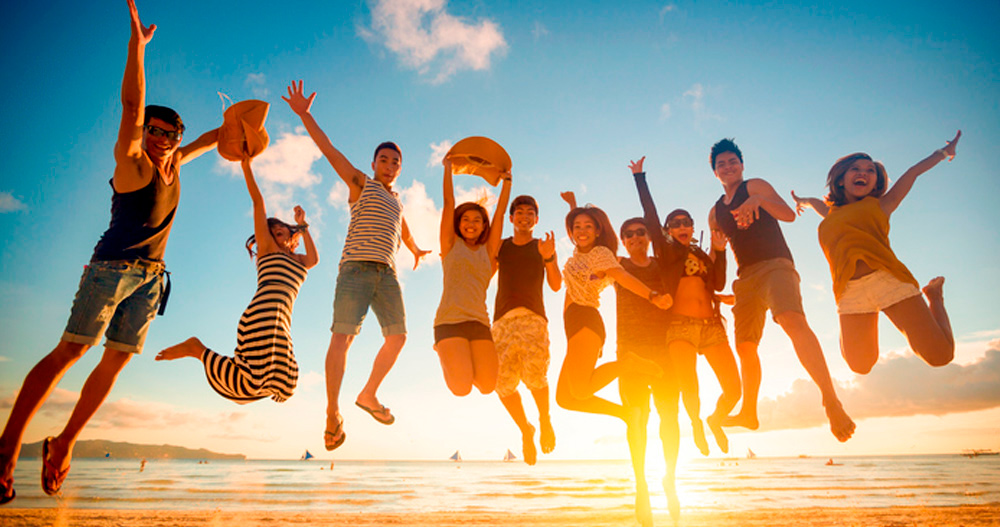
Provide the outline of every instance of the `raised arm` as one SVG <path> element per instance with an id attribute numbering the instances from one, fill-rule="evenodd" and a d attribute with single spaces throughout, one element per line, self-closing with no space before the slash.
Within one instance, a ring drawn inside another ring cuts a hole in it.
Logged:
<path id="1" fill-rule="evenodd" d="M 557 259 L 556 253 L 555 236 L 553 230 L 545 234 L 545 238 L 539 241 L 538 246 L 538 250 L 544 264 L 547 282 L 552 291 L 557 291 L 561 288 L 562 278 Z"/>
<path id="2" fill-rule="evenodd" d="M 302 233 L 302 237 L 305 247 L 305 254 L 297 254 L 293 255 L 306 269 L 310 269 L 319 263 L 319 256 L 309 230 L 309 226 L 306 220 L 306 215 L 301 206 L 296 205 L 294 209 L 294 218 L 297 225 L 298 231 Z"/>
<path id="3" fill-rule="evenodd" d="M 645 155 L 637 162 L 631 161 L 629 167 L 632 172 L 641 205 L 643 209 L 643 216 L 647 231 L 655 251 L 661 256 L 665 256 L 663 249 L 667 247 L 667 240 L 663 233 L 658 213 L 647 184 L 643 167 Z"/>
<path id="4" fill-rule="evenodd" d="M 762 207 L 777 220 L 789 222 L 794 221 L 796 214 L 776 192 L 770 184 L 761 179 L 751 179 L 746 182 L 749 196 L 744 203 L 732 211 L 738 227 L 744 229 L 749 227 L 759 216 L 759 209 Z"/>
<path id="5" fill-rule="evenodd" d="M 824 201 L 817 198 L 807 197 L 798 197 L 793 190 L 791 194 L 796 205 L 796 212 L 799 216 L 807 208 L 811 208 L 821 217 L 825 218 L 829 212 L 829 206 Z"/>
<path id="6" fill-rule="evenodd" d="M 917 177 L 932 168 L 945 159 L 953 159 L 956 154 L 957 145 L 961 135 L 960 129 L 953 140 L 947 142 L 945 147 L 938 149 L 906 171 L 880 199 L 880 204 L 886 215 L 891 215 L 910 191 Z"/>
<path id="7" fill-rule="evenodd" d="M 179 149 L 179 163 L 183 165 L 195 159 L 201 155 L 216 147 L 218 140 L 219 127 L 204 133 L 195 140 Z"/>
<path id="8" fill-rule="evenodd" d="M 144 119 L 145 97 L 144 53 L 146 46 L 153 36 L 156 26 L 152 25 L 147 27 L 142 25 L 134 0 L 128 0 L 131 23 L 131 31 L 128 48 L 126 65 L 121 88 L 122 115 L 118 137 L 114 152 L 116 161 L 121 162 L 127 159 L 137 159 L 142 156 L 142 130 Z M 139 174 L 136 170 L 133 175 L 138 178 Z M 116 170 L 116 178 L 120 171 Z"/>
<path id="9" fill-rule="evenodd" d="M 299 80 L 297 84 L 294 80 L 288 87 L 288 97 L 282 96 L 295 114 L 299 116 L 308 133 L 316 145 L 340 177 L 349 186 L 349 202 L 353 203 L 358 199 L 367 180 L 367 176 L 352 165 L 342 153 L 336 149 L 311 115 L 310 108 L 316 96 L 315 91 L 308 97 L 304 97 L 303 81 Z"/>
<path id="10" fill-rule="evenodd" d="M 502 186 L 500 195 L 494 211 L 487 242 L 487 249 L 492 265 L 492 269 L 494 273 L 497 271 L 498 265 L 497 256 L 501 244 L 505 214 L 511 191 L 512 183 L 512 176 L 509 171 L 502 174 Z"/>
<path id="11" fill-rule="evenodd" d="M 267 219 L 267 215 L 263 198 L 254 177 L 251 166 L 251 158 L 245 157 L 241 163 L 248 191 L 250 195 L 253 205 L 254 231 L 257 247 L 258 258 L 264 255 L 276 252 L 279 250 L 271 234 Z"/>
<path id="12" fill-rule="evenodd" d="M 439 235 L 440 245 L 440 254 L 442 258 L 449 253 L 455 242 L 454 219 L 455 202 L 453 182 L 452 165 L 450 158 L 446 156 L 442 161 L 443 167 L 443 204 Z"/>

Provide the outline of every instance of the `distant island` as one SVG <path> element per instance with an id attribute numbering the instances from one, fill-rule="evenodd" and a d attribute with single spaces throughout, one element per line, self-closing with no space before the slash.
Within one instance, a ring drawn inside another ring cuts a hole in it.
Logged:
<path id="1" fill-rule="evenodd" d="M 242 454 L 230 454 L 218 453 L 203 449 L 191 449 L 183 447 L 170 445 L 153 445 L 137 444 L 104 440 L 82 440 L 77 442 L 74 451 L 74 458 L 103 458 L 108 457 L 120 459 L 156 459 L 245 460 L 246 456 Z M 20 455 L 24 457 L 41 457 L 41 441 L 38 442 L 24 445 Z"/>

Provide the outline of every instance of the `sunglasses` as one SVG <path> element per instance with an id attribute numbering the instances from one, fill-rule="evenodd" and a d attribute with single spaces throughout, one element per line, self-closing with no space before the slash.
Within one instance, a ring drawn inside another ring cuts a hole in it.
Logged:
<path id="1" fill-rule="evenodd" d="M 153 125 L 146 125 L 145 128 L 150 135 L 157 137 L 165 137 L 169 140 L 174 141 L 180 140 L 182 136 L 182 132 L 178 131 L 169 131 Z"/>
<path id="2" fill-rule="evenodd" d="M 626 230 L 622 234 L 623 239 L 627 239 L 631 238 L 635 236 L 644 236 L 648 235 L 646 229 L 639 228 L 641 229 Z"/>
<path id="3" fill-rule="evenodd" d="M 668 221 L 668 227 L 674 229 L 672 228 L 689 227 L 693 227 L 693 220 L 689 218 L 676 218 Z"/>

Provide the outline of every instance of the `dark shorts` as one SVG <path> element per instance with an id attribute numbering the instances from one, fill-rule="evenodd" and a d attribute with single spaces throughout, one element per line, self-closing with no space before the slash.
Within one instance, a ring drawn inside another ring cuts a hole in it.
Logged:
<path id="1" fill-rule="evenodd" d="M 157 313 L 163 288 L 165 271 L 163 263 L 143 260 L 117 260 L 113 261 L 92 261 L 85 268 L 62 339 L 69 342 L 91 346 L 99 344 L 102 332 L 107 339 L 105 345 L 109 349 L 140 354 L 150 325 Z"/>
<path id="2" fill-rule="evenodd" d="M 482 340 L 493 341 L 490 327 L 478 321 L 468 321 L 454 324 L 445 324 L 434 326 L 434 333 L 435 343 L 450 338 L 463 338 L 470 341 Z"/>
<path id="3" fill-rule="evenodd" d="M 792 261 L 785 258 L 775 258 L 756 263 L 741 271 L 739 278 L 733 282 L 732 288 L 735 296 L 733 311 L 735 322 L 735 340 L 737 344 L 744 342 L 759 343 L 766 320 L 766 313 L 769 309 L 774 317 L 789 312 L 804 313 L 800 292 L 800 279 Z"/>
<path id="4" fill-rule="evenodd" d="M 598 310 L 594 307 L 584 306 L 574 303 L 570 303 L 565 309 L 563 315 L 565 332 L 568 339 L 574 336 L 582 329 L 587 328 L 591 330 L 599 336 L 602 346 L 606 339 L 606 334 L 603 320 Z"/>
<path id="5" fill-rule="evenodd" d="M 704 354 L 704 350 L 720 344 L 728 344 L 726 332 L 721 319 L 716 317 L 705 319 L 672 314 L 667 317 L 666 334 L 666 342 L 668 346 L 673 341 L 679 340 L 691 344 L 699 354 Z"/>

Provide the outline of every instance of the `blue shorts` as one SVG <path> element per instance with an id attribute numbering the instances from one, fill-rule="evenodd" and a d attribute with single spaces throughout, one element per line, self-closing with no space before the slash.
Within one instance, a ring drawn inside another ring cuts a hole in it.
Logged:
<path id="1" fill-rule="evenodd" d="M 379 321 L 384 336 L 406 334 L 405 313 L 401 291 L 394 269 L 385 263 L 361 261 L 341 262 L 336 284 L 332 332 L 338 334 L 357 335 L 370 306 Z"/>
<path id="2" fill-rule="evenodd" d="M 69 342 L 91 346 L 98 344 L 103 332 L 107 340 L 105 344 L 107 348 L 133 353 L 141 352 L 150 324 L 156 315 L 164 282 L 164 263 L 144 260 L 118 260 L 114 261 L 92 261 L 85 268 L 62 340 Z"/>

